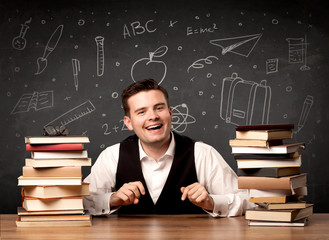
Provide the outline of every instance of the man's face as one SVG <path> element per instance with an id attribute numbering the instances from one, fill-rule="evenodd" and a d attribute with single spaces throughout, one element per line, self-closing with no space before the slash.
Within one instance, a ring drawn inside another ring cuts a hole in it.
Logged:
<path id="1" fill-rule="evenodd" d="M 140 92 L 132 96 L 128 99 L 128 103 L 130 110 L 130 116 L 125 116 L 124 121 L 129 130 L 133 130 L 140 139 L 142 144 L 142 146 L 156 144 L 156 145 L 161 144 L 169 143 L 171 127 L 172 116 L 172 112 L 170 106 L 168 106 L 166 99 L 164 95 L 161 91 L 157 90 L 149 90 Z"/>

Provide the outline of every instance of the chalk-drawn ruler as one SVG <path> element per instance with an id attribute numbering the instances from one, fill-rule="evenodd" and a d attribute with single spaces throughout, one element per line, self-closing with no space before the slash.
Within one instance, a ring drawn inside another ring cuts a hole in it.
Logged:
<path id="1" fill-rule="evenodd" d="M 61 115 L 44 126 L 51 125 L 56 126 L 65 125 L 65 126 L 72 122 L 77 120 L 87 115 L 96 110 L 95 106 L 89 100 L 77 106 Z"/>

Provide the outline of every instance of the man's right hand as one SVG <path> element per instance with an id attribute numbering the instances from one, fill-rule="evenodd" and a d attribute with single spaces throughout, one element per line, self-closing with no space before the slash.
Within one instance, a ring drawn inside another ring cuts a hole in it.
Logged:
<path id="1" fill-rule="evenodd" d="M 141 195 L 145 195 L 145 189 L 143 185 L 140 181 L 135 181 L 137 182 L 132 182 L 126 183 L 116 192 L 111 196 L 110 201 L 110 206 L 111 208 L 126 205 L 137 204 Z"/>

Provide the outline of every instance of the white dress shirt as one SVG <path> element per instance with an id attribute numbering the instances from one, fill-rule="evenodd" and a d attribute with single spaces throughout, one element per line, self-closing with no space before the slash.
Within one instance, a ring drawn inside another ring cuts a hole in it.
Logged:
<path id="1" fill-rule="evenodd" d="M 214 208 L 213 212 L 205 211 L 214 217 L 238 216 L 243 214 L 245 209 L 254 206 L 248 200 L 248 190 L 238 189 L 237 180 L 237 176 L 235 173 L 218 152 L 211 146 L 201 142 L 196 142 L 194 150 L 195 164 L 198 182 L 204 186 L 214 201 Z M 85 178 L 84 182 L 90 183 L 89 189 L 91 195 L 84 197 L 84 207 L 93 215 L 111 214 L 118 209 L 110 209 L 110 196 L 115 192 L 116 178 L 116 173 L 119 156 L 120 142 L 107 148 L 101 153 L 91 169 L 91 173 Z M 153 202 L 156 203 L 166 182 L 173 161 L 175 149 L 175 141 L 173 136 L 170 145 L 166 153 L 157 162 L 145 154 L 139 141 L 139 150 L 142 170 L 145 181 Z"/>

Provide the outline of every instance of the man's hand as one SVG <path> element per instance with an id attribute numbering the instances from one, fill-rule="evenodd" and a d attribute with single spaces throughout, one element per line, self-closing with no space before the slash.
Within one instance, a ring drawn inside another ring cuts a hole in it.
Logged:
<path id="1" fill-rule="evenodd" d="M 204 186 L 201 184 L 196 182 L 186 187 L 181 187 L 182 196 L 181 199 L 183 201 L 187 198 L 195 205 L 202 208 L 206 210 L 212 211 L 214 207 L 214 203 L 213 200 L 206 190 Z"/>
<path id="2" fill-rule="evenodd" d="M 140 181 L 135 181 L 137 182 L 130 182 L 123 185 L 116 193 L 112 194 L 112 195 L 110 199 L 110 207 L 117 207 L 125 205 L 137 204 L 141 195 L 145 195 L 145 189 L 143 185 Z"/>

